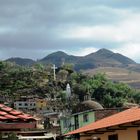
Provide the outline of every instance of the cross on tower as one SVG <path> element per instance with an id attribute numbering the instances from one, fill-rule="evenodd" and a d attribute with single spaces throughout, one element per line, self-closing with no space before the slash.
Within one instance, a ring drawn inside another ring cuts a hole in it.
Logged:
<path id="1" fill-rule="evenodd" d="M 56 71 L 54 71 L 58 68 L 54 65 L 56 64 L 53 64 L 53 67 L 51 67 L 53 70 L 54 78 L 54 82 L 56 79 Z"/>

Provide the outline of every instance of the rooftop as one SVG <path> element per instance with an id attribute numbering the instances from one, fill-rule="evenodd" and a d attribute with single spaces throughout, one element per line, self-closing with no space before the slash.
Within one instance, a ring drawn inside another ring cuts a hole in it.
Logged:
<path id="1" fill-rule="evenodd" d="M 17 118 L 19 121 L 19 119 L 23 121 L 26 121 L 26 119 L 36 119 L 28 114 L 26 114 L 20 111 L 14 109 L 3 104 L 0 104 L 0 121 L 3 121 L 7 119 L 14 120 L 14 122 Z"/>
<path id="2" fill-rule="evenodd" d="M 29 128 L 35 128 L 35 123 L 29 123 L 31 122 L 35 122 L 36 120 L 37 119 L 31 116 L 31 115 L 23 113 L 23 112 L 16 110 L 3 104 L 0 104 L 0 132 L 1 130 L 10 129 L 14 129 Z"/>
<path id="3" fill-rule="evenodd" d="M 90 131 L 95 131 L 101 129 L 109 128 L 110 127 L 123 125 L 128 123 L 140 121 L 140 108 L 138 107 L 134 107 L 129 109 L 128 109 L 119 113 L 113 115 L 100 120 L 92 123 L 88 125 L 85 126 L 73 131 L 66 134 L 67 135 L 71 135 L 85 132 Z"/>

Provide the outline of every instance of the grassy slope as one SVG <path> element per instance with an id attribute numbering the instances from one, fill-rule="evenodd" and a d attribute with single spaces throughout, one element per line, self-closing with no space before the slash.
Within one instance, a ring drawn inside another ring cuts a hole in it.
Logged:
<path id="1" fill-rule="evenodd" d="M 107 67 L 99 67 L 99 68 L 88 70 L 82 72 L 84 73 L 92 76 L 93 75 L 97 73 L 105 73 L 109 79 L 113 80 L 114 81 L 118 81 L 126 83 L 130 85 L 135 88 L 140 89 L 140 73 L 138 72 L 131 71 L 123 68 L 119 68 Z"/>

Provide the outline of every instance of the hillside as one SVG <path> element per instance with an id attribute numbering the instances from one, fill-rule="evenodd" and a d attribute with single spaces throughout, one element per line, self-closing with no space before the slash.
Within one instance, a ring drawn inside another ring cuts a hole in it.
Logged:
<path id="1" fill-rule="evenodd" d="M 103 73 L 107 75 L 108 79 L 110 79 L 110 80 L 118 82 L 118 81 L 121 82 L 128 84 L 133 87 L 137 89 L 140 89 L 140 73 L 138 72 L 136 72 L 122 68 L 118 68 L 106 67 L 99 67 L 101 68 L 97 68 L 84 71 L 82 72 L 85 74 L 92 76 L 98 73 Z"/>
<path id="2" fill-rule="evenodd" d="M 89 95 L 106 108 L 122 107 L 126 105 L 126 103 L 140 103 L 140 92 L 130 87 L 126 84 L 117 82 L 113 82 L 107 79 L 105 75 L 101 74 L 97 74 L 92 77 L 86 76 L 81 73 L 73 71 L 69 71 L 66 67 L 62 67 L 56 73 L 56 78 L 54 81 L 54 75 L 50 65 L 45 67 L 41 67 L 34 65 L 31 67 L 27 67 L 16 65 L 14 65 L 9 62 L 4 62 L 0 61 L 0 80 L 1 78 L 0 87 L 0 92 L 1 102 L 8 102 L 12 103 L 20 98 L 20 96 L 28 96 L 37 98 L 45 98 L 53 100 L 58 100 L 62 103 L 59 109 L 61 111 L 64 109 L 68 109 L 68 107 L 73 108 L 77 103 L 85 101 L 83 100 Z M 69 82 L 72 93 L 69 99 L 68 95 L 67 97 L 66 87 Z M 125 70 L 120 72 L 122 75 L 122 77 L 125 76 Z M 59 108 L 54 106 L 53 110 L 57 110 Z M 119 70 L 118 68 L 117 72 L 114 69 L 114 73 L 117 73 Z M 135 76 L 138 77 L 138 75 Z"/>
<path id="3" fill-rule="evenodd" d="M 4 61 L 6 61 L 13 62 L 17 64 L 17 65 L 26 66 L 30 66 L 34 64 L 36 62 L 34 60 L 26 58 L 22 58 L 17 57 L 13 58 L 10 58 Z"/>

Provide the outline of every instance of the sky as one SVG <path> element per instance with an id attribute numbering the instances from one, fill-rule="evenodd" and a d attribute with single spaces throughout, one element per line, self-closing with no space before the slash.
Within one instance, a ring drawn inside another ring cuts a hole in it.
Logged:
<path id="1" fill-rule="evenodd" d="M 35 60 L 40 59 L 53 52 L 58 51 L 63 51 L 69 54 L 80 56 L 83 56 L 96 51 L 102 48 L 105 48 L 111 50 L 116 53 L 120 53 L 140 63 L 140 1 L 138 0 L 72 0 L 0 0 L 0 60 L 6 59 L 10 57 L 17 57 L 30 58 Z"/>

